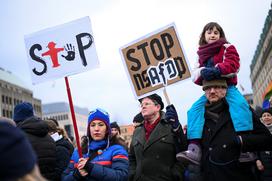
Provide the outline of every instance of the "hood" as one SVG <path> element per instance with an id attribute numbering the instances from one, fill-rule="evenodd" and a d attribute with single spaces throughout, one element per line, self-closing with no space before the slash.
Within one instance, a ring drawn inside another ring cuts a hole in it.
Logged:
<path id="1" fill-rule="evenodd" d="M 33 116 L 23 121 L 18 123 L 17 127 L 18 127 L 24 131 L 26 133 L 40 137 L 43 137 L 47 135 L 49 130 L 47 125 L 46 122 L 39 118 L 40 117 Z"/>

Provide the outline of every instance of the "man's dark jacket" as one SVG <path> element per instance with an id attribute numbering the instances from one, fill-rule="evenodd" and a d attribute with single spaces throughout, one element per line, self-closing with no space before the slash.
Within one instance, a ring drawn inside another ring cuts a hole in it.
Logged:
<path id="1" fill-rule="evenodd" d="M 202 152 L 203 150 L 201 165 L 202 163 L 203 180 L 208 181 L 251 181 L 255 180 L 254 177 L 254 173 L 252 172 L 255 162 L 251 162 L 243 163 L 239 162 L 239 157 L 241 152 L 251 152 L 263 150 L 270 150 L 272 147 L 272 138 L 269 132 L 263 124 L 259 120 L 253 112 L 253 124 L 254 130 L 252 131 L 237 133 L 235 132 L 234 127 L 230 115 L 227 102 L 224 99 L 215 106 L 206 106 L 205 111 L 205 121 L 202 139 Z M 242 138 L 242 143 L 237 139 L 239 134 Z"/>
<path id="2" fill-rule="evenodd" d="M 183 181 L 183 176 L 184 166 L 176 160 L 176 153 L 186 149 L 186 139 L 183 133 L 181 128 L 176 132 L 172 132 L 172 126 L 164 121 L 164 113 L 161 113 L 161 119 L 157 126 L 153 130 L 148 140 L 146 142 L 145 133 L 145 129 L 143 124 L 135 129 L 130 147 L 129 158 L 130 167 L 129 168 L 129 181 Z"/>
<path id="3" fill-rule="evenodd" d="M 30 142 L 37 156 L 38 160 L 38 165 L 41 173 L 46 179 L 51 180 L 55 180 L 56 172 L 55 174 L 56 164 L 56 146 L 54 141 L 48 134 L 48 127 L 46 123 L 44 121 L 37 117 L 34 116 L 18 123 L 17 127 L 21 128 L 26 134 L 26 135 Z M 19 154 L 23 154 L 23 150 L 22 153 L 17 153 Z"/>

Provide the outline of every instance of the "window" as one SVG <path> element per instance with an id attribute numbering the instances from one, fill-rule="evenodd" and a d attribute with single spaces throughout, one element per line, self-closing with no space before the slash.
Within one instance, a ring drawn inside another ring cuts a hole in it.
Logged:
<path id="1" fill-rule="evenodd" d="M 6 117 L 10 118 L 9 112 L 10 111 L 6 110 Z"/>

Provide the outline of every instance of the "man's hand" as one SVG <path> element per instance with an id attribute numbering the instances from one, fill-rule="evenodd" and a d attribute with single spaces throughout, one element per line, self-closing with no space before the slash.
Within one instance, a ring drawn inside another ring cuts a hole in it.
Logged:
<path id="1" fill-rule="evenodd" d="M 180 124 L 178 119 L 178 115 L 174 106 L 175 105 L 170 104 L 172 105 L 169 105 L 166 107 L 165 120 L 172 125 L 173 130 L 177 130 L 175 129 L 179 128 Z"/>

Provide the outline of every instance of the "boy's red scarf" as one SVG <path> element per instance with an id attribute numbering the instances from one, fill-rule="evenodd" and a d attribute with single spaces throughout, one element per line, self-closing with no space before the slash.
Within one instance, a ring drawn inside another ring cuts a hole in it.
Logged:
<path id="1" fill-rule="evenodd" d="M 198 56 L 199 54 L 199 61 L 200 65 L 204 65 L 202 64 L 211 57 L 212 57 L 217 54 L 218 54 L 222 46 L 226 43 L 228 42 L 224 39 L 226 38 L 220 38 L 220 39 L 212 43 L 203 45 L 199 47 L 198 51 L 197 52 Z"/>

